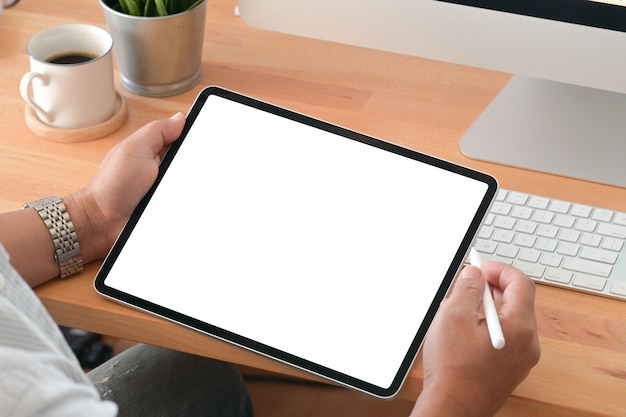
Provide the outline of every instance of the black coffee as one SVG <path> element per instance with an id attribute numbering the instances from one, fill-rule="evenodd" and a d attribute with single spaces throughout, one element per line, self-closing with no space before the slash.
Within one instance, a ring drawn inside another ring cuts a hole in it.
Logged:
<path id="1" fill-rule="evenodd" d="M 96 56 L 87 53 L 79 52 L 68 52 L 59 54 L 46 59 L 46 61 L 51 63 L 58 64 L 76 64 L 86 62 L 96 58 Z"/>

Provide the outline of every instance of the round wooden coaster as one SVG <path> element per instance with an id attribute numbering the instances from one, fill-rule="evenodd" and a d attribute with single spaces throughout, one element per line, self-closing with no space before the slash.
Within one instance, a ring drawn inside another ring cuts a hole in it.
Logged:
<path id="1" fill-rule="evenodd" d="M 48 126 L 40 120 L 36 112 L 31 106 L 27 105 L 25 111 L 25 117 L 26 123 L 30 130 L 40 137 L 57 142 L 70 143 L 85 142 L 101 138 L 110 134 L 119 129 L 126 120 L 128 116 L 128 108 L 127 103 L 123 95 L 116 91 L 116 102 L 114 114 L 108 120 L 101 123 L 83 128 L 71 129 L 65 129 Z"/>

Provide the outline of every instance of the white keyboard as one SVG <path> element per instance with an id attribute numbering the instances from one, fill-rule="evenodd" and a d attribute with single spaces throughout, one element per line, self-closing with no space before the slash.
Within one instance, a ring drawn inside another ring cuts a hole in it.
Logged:
<path id="1" fill-rule="evenodd" d="M 483 258 L 509 263 L 515 266 L 537 282 L 619 299 L 626 301 L 626 213 L 544 197 L 501 189 L 479 233 L 474 247 L 481 253 Z"/>

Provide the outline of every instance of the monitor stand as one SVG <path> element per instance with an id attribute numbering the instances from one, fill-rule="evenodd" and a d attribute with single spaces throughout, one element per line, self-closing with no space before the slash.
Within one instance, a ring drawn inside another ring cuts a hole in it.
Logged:
<path id="1" fill-rule="evenodd" d="M 460 146 L 462 152 L 472 158 L 626 188 L 626 94 L 617 93 L 515 75 L 461 139 Z"/>

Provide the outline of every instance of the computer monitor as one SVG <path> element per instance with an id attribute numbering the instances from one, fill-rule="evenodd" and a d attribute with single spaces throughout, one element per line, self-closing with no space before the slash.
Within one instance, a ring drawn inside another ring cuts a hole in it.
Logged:
<path id="1" fill-rule="evenodd" d="M 562 0 L 283 0 L 239 0 L 240 15 L 245 22 L 259 28 L 512 73 L 514 77 L 460 140 L 461 150 L 469 157 L 618 186 L 626 188 L 626 172 L 624 161 L 626 157 L 626 8 L 621 1 Z"/>

